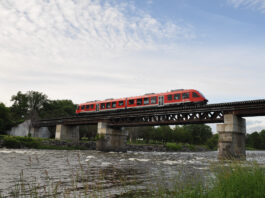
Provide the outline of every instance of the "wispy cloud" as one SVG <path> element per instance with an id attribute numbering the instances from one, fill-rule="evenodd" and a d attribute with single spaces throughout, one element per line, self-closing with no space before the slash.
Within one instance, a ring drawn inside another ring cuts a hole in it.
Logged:
<path id="1" fill-rule="evenodd" d="M 169 41 L 174 43 L 195 38 L 192 27 L 188 24 L 178 24 L 171 21 L 160 21 L 145 11 L 135 7 L 133 3 L 128 2 L 87 0 L 88 1 L 76 0 L 59 0 L 55 1 L 37 0 L 30 1 L 22 0 L 1 0 L 0 5 L 0 92 L 5 94 L 0 100 L 5 102 L 9 100 L 10 96 L 20 90 L 25 91 L 35 89 L 46 93 L 53 98 L 71 98 L 76 102 L 80 102 L 86 98 L 105 97 L 110 91 L 114 97 L 119 91 L 114 92 L 113 87 L 119 87 L 120 92 L 124 92 L 126 86 L 137 79 L 139 75 L 135 71 L 144 70 L 141 65 L 130 64 L 139 57 L 138 55 L 162 48 Z M 90 90 L 81 94 L 80 90 Z"/>
<path id="2" fill-rule="evenodd" d="M 247 8 L 260 11 L 260 12 L 265 13 L 265 0 L 228 0 L 228 2 L 234 6 L 236 8 Z"/>
<path id="3" fill-rule="evenodd" d="M 95 1 L 91 0 L 85 1 L 64 1 L 60 0 L 56 1 L 46 1 L 42 0 L 28 1 L 4 0 L 0 2 L 0 45 L 2 49 L 8 50 L 14 52 L 38 56 L 41 54 L 48 57 L 69 56 L 70 54 L 75 56 L 93 56 L 103 49 L 117 50 L 132 49 L 140 49 L 153 47 L 154 40 L 161 40 L 171 38 L 191 38 L 193 35 L 189 27 L 185 27 L 172 23 L 168 22 L 164 24 L 143 11 L 136 9 L 132 4 L 122 3 L 124 4 L 107 3 L 110 1 Z"/>

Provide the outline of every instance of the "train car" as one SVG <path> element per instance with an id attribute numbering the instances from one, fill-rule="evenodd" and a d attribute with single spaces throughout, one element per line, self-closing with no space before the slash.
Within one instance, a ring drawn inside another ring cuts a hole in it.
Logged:
<path id="1" fill-rule="evenodd" d="M 140 96 L 130 97 L 125 98 L 115 99 L 110 98 L 103 101 L 92 101 L 80 104 L 77 108 L 76 113 L 77 114 L 90 113 L 104 111 L 109 111 L 120 110 L 140 108 L 153 107 L 158 106 L 181 105 L 204 104 L 205 104 L 209 101 L 203 96 L 203 94 L 196 90 L 192 89 L 179 89 L 177 90 L 171 90 L 170 92 L 160 93 L 154 94 L 156 93 L 151 93 Z"/>

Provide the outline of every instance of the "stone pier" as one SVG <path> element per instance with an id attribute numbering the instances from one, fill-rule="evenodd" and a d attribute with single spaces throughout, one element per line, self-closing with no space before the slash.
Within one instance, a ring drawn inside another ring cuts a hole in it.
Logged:
<path id="1" fill-rule="evenodd" d="M 50 138 L 51 134 L 48 128 L 49 127 L 42 127 L 38 128 L 36 127 L 32 127 L 30 130 L 31 137 L 44 138 Z"/>
<path id="2" fill-rule="evenodd" d="M 98 125 L 96 148 L 97 150 L 102 151 L 113 151 L 120 152 L 118 151 L 125 152 L 126 150 L 126 145 L 128 133 L 121 128 L 119 127 L 110 127 L 104 122 L 99 122 Z"/>
<path id="3" fill-rule="evenodd" d="M 246 123 L 245 119 L 239 117 L 232 114 L 225 114 L 224 117 L 224 124 L 217 124 L 217 131 L 219 135 L 218 150 L 218 159 L 224 160 L 229 159 L 237 159 L 244 160 L 246 157 L 245 145 Z"/>
<path id="4" fill-rule="evenodd" d="M 75 126 L 61 125 L 56 125 L 56 132 L 55 139 L 68 141 L 75 142 L 79 142 L 79 126 Z"/>

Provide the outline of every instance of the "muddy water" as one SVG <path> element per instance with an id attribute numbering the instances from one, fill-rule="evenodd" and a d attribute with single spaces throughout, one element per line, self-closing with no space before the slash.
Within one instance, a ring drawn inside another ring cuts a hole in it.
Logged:
<path id="1" fill-rule="evenodd" d="M 200 175 L 207 177 L 211 175 L 211 167 L 214 163 L 218 163 L 216 157 L 218 152 L 203 152 L 191 153 L 175 152 L 171 153 L 159 152 L 148 152 L 106 153 L 95 151 L 69 151 L 47 150 L 20 150 L 0 149 L 0 191 L 3 195 L 7 195 L 11 190 L 15 188 L 17 182 L 23 177 L 23 182 L 38 185 L 42 187 L 49 184 L 51 186 L 57 182 L 60 182 L 61 189 L 65 190 L 68 189 L 82 189 L 85 183 L 90 188 L 86 190 L 90 193 L 99 193 L 99 197 L 111 197 L 116 194 L 120 194 L 135 189 L 144 189 L 151 186 L 158 186 L 165 185 L 170 186 L 174 184 L 173 180 L 177 177 Z M 265 167 L 265 151 L 249 151 L 247 154 L 247 161 L 255 161 Z"/>

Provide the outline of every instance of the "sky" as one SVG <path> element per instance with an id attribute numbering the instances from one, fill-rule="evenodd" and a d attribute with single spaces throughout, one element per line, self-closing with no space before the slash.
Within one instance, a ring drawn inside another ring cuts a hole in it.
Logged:
<path id="1" fill-rule="evenodd" d="M 164 92 L 174 89 L 196 89 L 202 92 L 211 103 L 259 99 L 265 98 L 265 35 L 265 0 L 126 0 L 0 0 L 0 101 L 8 106 L 12 105 L 11 96 L 20 91 L 25 92 L 32 90 L 44 93 L 52 100 L 61 99 L 69 99 L 76 103 L 80 103 L 91 100 L 134 96 L 152 92 Z M 265 129 L 265 119 L 261 117 L 247 118 L 247 132 Z"/>

